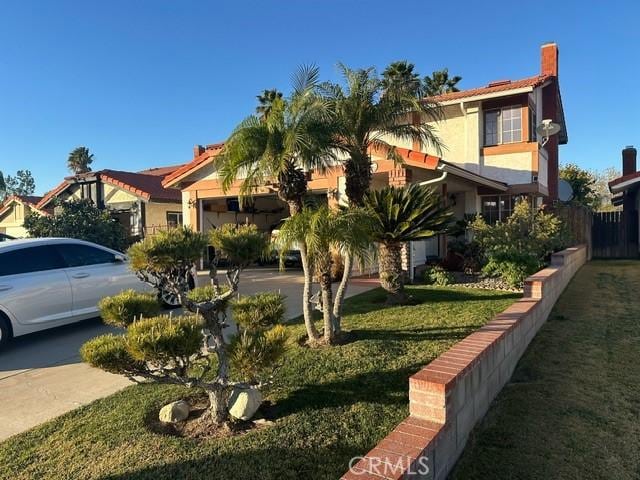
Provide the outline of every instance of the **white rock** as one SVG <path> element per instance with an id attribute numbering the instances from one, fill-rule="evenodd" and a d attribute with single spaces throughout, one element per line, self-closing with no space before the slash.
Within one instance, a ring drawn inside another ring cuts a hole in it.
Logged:
<path id="1" fill-rule="evenodd" d="M 230 394 L 228 402 L 229 411 L 230 415 L 238 419 L 245 420 L 250 420 L 261 405 L 263 398 L 261 393 L 257 388 L 251 387 L 245 388 L 235 387 Z"/>
<path id="2" fill-rule="evenodd" d="M 189 414 L 190 408 L 189 404 L 183 400 L 179 400 L 166 405 L 160 410 L 159 415 L 159 420 L 163 422 L 170 423 L 175 423 L 186 420 Z"/>

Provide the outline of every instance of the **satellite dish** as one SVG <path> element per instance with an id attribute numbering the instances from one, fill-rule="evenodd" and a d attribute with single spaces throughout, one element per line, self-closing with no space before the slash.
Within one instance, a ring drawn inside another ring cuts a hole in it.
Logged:
<path id="1" fill-rule="evenodd" d="M 541 124 L 536 127 L 536 133 L 542 137 L 542 146 L 546 145 L 548 141 L 550 136 L 554 135 L 560 132 L 561 128 L 560 125 L 553 122 L 549 119 L 544 119 Z"/>
<path id="2" fill-rule="evenodd" d="M 566 202 L 570 201 L 574 195 L 573 189 L 569 182 L 563 179 L 559 179 L 558 190 L 558 197 L 560 201 Z"/>

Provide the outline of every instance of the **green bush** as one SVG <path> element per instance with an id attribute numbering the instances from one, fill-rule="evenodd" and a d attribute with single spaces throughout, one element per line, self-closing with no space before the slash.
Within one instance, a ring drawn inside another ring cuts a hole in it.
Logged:
<path id="1" fill-rule="evenodd" d="M 140 361 L 165 362 L 177 357 L 188 357 L 198 352 L 203 347 L 202 323 L 199 317 L 193 315 L 175 316 L 162 315 L 135 322 L 128 327 L 126 335 L 128 350 L 133 358 Z"/>
<path id="2" fill-rule="evenodd" d="M 268 330 L 249 331 L 245 330 L 233 338 L 229 346 L 229 356 L 231 365 L 236 375 L 243 380 L 249 382 L 254 382 L 262 377 L 268 376 L 269 371 L 273 369 L 284 354 L 287 348 L 288 334 L 285 328 L 281 325 L 277 325 Z"/>
<path id="3" fill-rule="evenodd" d="M 264 292 L 249 296 L 243 296 L 233 301 L 231 307 L 234 321 L 239 325 L 245 329 L 252 330 L 258 330 L 270 327 L 279 323 L 283 320 L 285 312 L 285 297 L 278 293 Z"/>
<path id="4" fill-rule="evenodd" d="M 454 283 L 454 278 L 452 274 L 440 266 L 433 266 L 425 271 L 423 278 L 425 284 L 443 286 L 449 285 Z"/>
<path id="5" fill-rule="evenodd" d="M 156 316 L 160 311 L 160 306 L 157 300 L 157 296 L 153 294 L 143 293 L 137 292 L 133 290 L 126 290 L 115 296 L 103 298 L 98 305 L 103 321 L 108 324 L 121 327 L 126 327 L 136 319 L 151 317 Z"/>
<path id="6" fill-rule="evenodd" d="M 107 334 L 92 339 L 86 342 L 80 349 L 80 354 L 83 361 L 94 367 L 99 368 L 108 372 L 118 374 L 123 374 L 131 371 L 137 365 L 141 363 L 133 359 L 127 348 L 127 342 L 124 336 L 120 335 Z"/>
<path id="7" fill-rule="evenodd" d="M 256 225 L 252 224 L 242 225 L 228 224 L 224 224 L 219 227 L 211 230 L 209 236 L 210 243 L 215 249 L 218 257 L 227 261 L 231 267 L 245 268 L 250 265 L 258 259 L 268 255 L 270 242 L 269 238 L 263 233 L 258 230 Z"/>
<path id="8" fill-rule="evenodd" d="M 554 214 L 545 213 L 542 209 L 534 210 L 528 201 L 522 200 L 515 205 L 512 215 L 504 222 L 498 222 L 494 225 L 489 225 L 479 215 L 471 224 L 475 239 L 480 245 L 484 256 L 488 261 L 482 271 L 487 275 L 500 277 L 508 284 L 515 287 L 521 286 L 525 278 L 544 266 L 552 253 L 566 247 L 566 233 L 562 223 Z"/>

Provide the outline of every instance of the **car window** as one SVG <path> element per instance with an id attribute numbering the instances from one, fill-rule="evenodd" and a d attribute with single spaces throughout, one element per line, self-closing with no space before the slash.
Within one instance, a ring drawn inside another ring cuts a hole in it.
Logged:
<path id="1" fill-rule="evenodd" d="M 104 250 L 86 245 L 78 244 L 59 244 L 54 246 L 60 253 L 65 262 L 68 267 L 76 267 L 110 263 L 114 263 L 114 254 Z"/>
<path id="2" fill-rule="evenodd" d="M 38 246 L 23 248 L 6 252 L 0 253 L 0 276 L 5 276 L 26 273 L 64 268 L 64 264 L 59 254 L 52 247 L 48 246 Z"/>

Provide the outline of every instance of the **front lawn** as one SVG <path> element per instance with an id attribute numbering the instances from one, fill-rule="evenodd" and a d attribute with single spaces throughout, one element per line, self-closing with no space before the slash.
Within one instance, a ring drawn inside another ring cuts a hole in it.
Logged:
<path id="1" fill-rule="evenodd" d="M 269 392 L 268 399 L 275 404 L 276 421 L 273 426 L 228 439 L 195 440 L 165 436 L 151 432 L 144 423 L 162 405 L 186 395 L 181 387 L 152 385 L 134 386 L 62 416 L 35 429 L 0 443 L 0 479 L 174 479 L 193 478 L 222 479 L 336 479 L 346 470 L 351 457 L 364 454 L 408 414 L 408 377 L 413 373 L 512 303 L 517 295 L 501 292 L 452 288 L 413 286 L 408 289 L 420 304 L 413 306 L 386 308 L 382 306 L 384 295 L 378 289 L 347 300 L 344 328 L 353 332 L 353 342 L 342 346 L 319 349 L 293 347 L 278 375 L 278 384 Z M 289 327 L 296 338 L 304 335 L 302 324 Z"/>
<path id="2" fill-rule="evenodd" d="M 634 480 L 640 478 L 640 304 L 638 293 L 640 282 L 640 261 L 593 261 L 581 269 L 560 298 L 548 321 L 539 332 L 518 365 L 512 378 L 497 398 L 484 421 L 472 434 L 466 449 L 452 477 L 457 480 L 511 479 L 515 480 L 562 479 Z"/>

